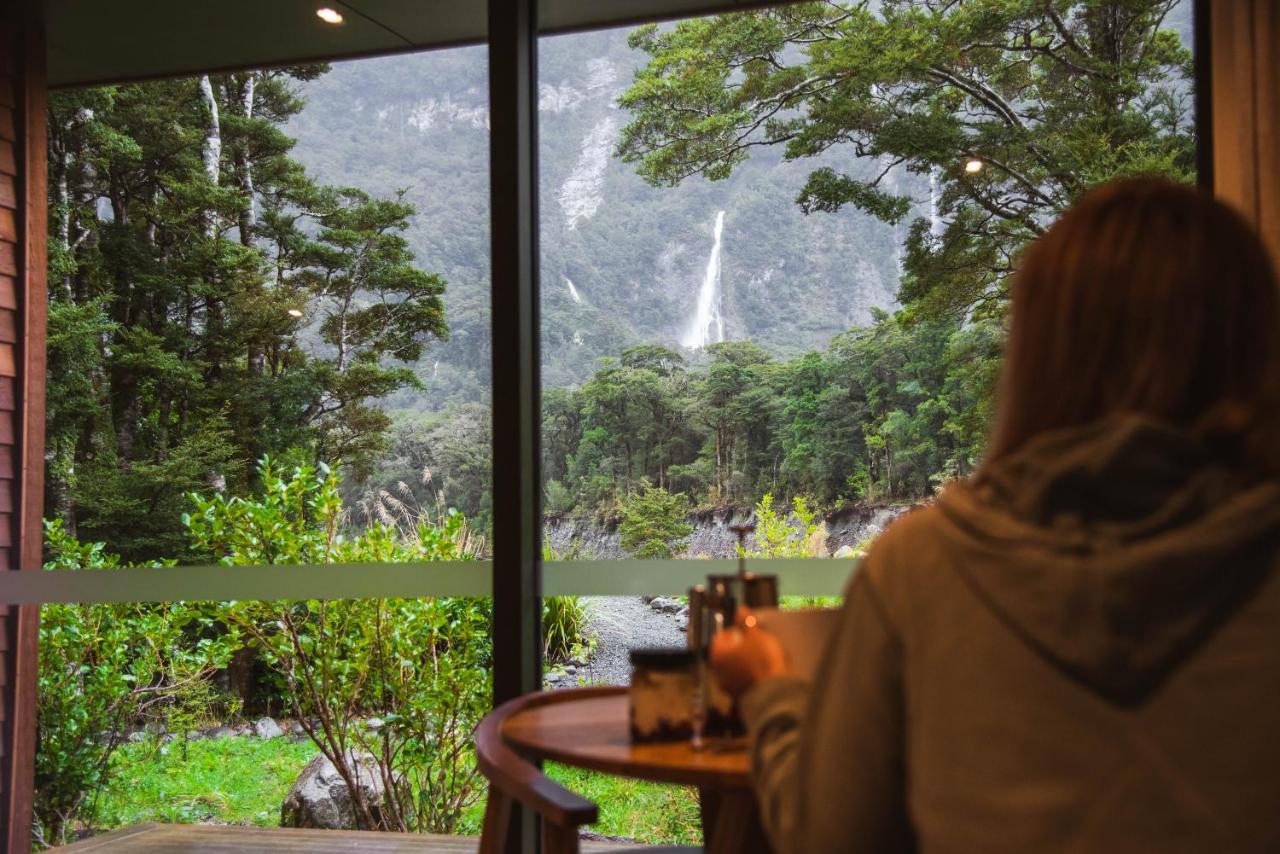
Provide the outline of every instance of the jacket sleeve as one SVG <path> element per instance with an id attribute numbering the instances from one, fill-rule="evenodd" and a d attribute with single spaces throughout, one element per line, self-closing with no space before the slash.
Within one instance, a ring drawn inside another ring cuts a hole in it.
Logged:
<path id="1" fill-rule="evenodd" d="M 838 852 L 888 854 L 915 850 L 906 812 L 901 647 L 867 573 L 859 571 L 848 588 L 843 612 L 814 686 L 790 676 L 763 681 L 743 697 L 742 710 L 749 730 L 752 772 L 764 825 L 777 854 Z"/>

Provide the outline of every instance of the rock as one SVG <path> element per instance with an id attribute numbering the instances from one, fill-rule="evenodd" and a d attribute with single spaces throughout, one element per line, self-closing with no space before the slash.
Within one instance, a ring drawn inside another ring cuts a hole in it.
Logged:
<path id="1" fill-rule="evenodd" d="M 382 718 L 374 716 L 365 721 L 365 725 L 368 729 L 375 730 L 379 729 L 386 725 Z"/>
<path id="2" fill-rule="evenodd" d="M 284 733 L 275 720 L 270 717 L 263 717 L 253 722 L 252 729 L 254 736 L 261 739 L 271 739 L 281 737 Z"/>
<path id="3" fill-rule="evenodd" d="M 233 728 L 226 726 L 219 726 L 205 732 L 205 737 L 211 740 L 221 740 L 236 737 L 237 733 Z"/>
<path id="4" fill-rule="evenodd" d="M 676 622 L 677 628 L 681 631 L 687 632 L 688 626 L 688 618 L 687 614 L 678 617 Z"/>
<path id="5" fill-rule="evenodd" d="M 127 741 L 131 743 L 141 743 L 147 739 L 147 733 L 141 730 L 129 734 Z"/>
<path id="6" fill-rule="evenodd" d="M 571 676 L 577 674 L 577 667 L 571 664 L 565 666 L 564 669 L 565 674 Z"/>
<path id="7" fill-rule="evenodd" d="M 293 736 L 300 736 L 304 737 L 307 735 L 306 730 L 301 723 L 295 721 L 289 728 L 288 733 Z"/>
<path id="8" fill-rule="evenodd" d="M 664 597 L 656 597 L 649 603 L 650 607 L 662 613 L 673 614 L 677 613 L 680 609 L 681 605 L 675 601 Z"/>
<path id="9" fill-rule="evenodd" d="M 857 553 L 853 547 L 849 545 L 842 546 L 834 553 L 833 558 L 838 559 L 847 559 L 857 557 Z"/>
<path id="10" fill-rule="evenodd" d="M 646 604 L 650 604 L 658 597 L 654 595 L 646 595 L 641 595 L 641 600 Z"/>
<path id="11" fill-rule="evenodd" d="M 238 725 L 233 728 L 233 733 L 235 737 L 242 737 L 251 734 L 253 730 L 250 725 L 242 724 L 243 725 Z"/>
<path id="12" fill-rule="evenodd" d="M 191 741 L 198 741 L 205 738 L 205 734 L 199 730 L 191 730 L 186 733 L 186 740 Z"/>
<path id="13" fill-rule="evenodd" d="M 356 810 L 353 797 L 345 781 L 328 758 L 321 753 L 310 761 L 296 780 L 281 807 L 281 827 L 331 829 L 357 829 Z M 373 755 L 351 751 L 347 755 L 348 764 L 356 778 L 356 784 L 374 816 L 375 821 L 379 820 L 385 792 L 381 774 Z"/>

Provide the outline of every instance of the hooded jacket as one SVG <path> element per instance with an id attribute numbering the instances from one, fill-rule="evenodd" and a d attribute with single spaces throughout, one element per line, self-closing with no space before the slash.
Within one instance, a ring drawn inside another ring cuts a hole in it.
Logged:
<path id="1" fill-rule="evenodd" d="M 1041 437 L 989 469 L 980 482 L 951 485 L 934 503 L 900 518 L 877 540 L 847 589 L 844 610 L 815 685 L 786 677 L 760 683 L 744 699 L 756 785 L 765 825 L 777 852 L 1221 852 L 1280 852 L 1280 571 L 1280 483 L 1249 472 L 1213 444 L 1154 420 L 1128 416 Z"/>

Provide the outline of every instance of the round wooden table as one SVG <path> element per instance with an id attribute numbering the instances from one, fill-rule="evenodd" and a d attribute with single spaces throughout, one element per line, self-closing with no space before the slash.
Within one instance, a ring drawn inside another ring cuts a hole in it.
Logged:
<path id="1" fill-rule="evenodd" d="M 503 721 L 500 732 L 505 742 L 526 756 L 617 776 L 696 787 L 700 794 L 705 850 L 711 854 L 729 854 L 733 852 L 769 852 L 749 779 L 749 761 L 743 740 L 706 739 L 703 749 L 695 751 L 689 742 L 634 744 L 630 740 L 628 695 L 626 688 L 585 688 L 547 692 Z"/>

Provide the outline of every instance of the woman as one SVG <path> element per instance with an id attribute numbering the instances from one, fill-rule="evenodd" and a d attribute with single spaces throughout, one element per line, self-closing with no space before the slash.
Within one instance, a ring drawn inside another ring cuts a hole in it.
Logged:
<path id="1" fill-rule="evenodd" d="M 718 673 L 742 697 L 764 822 L 777 852 L 1280 852 L 1280 545 L 1280 306 L 1274 274 L 1261 243 L 1237 215 L 1205 195 L 1164 182 L 1135 179 L 1093 190 L 1025 253 L 1016 279 L 996 429 L 980 472 L 894 524 L 875 544 L 848 588 L 842 619 L 815 685 L 790 677 L 778 642 L 757 628 L 720 636 L 712 654 Z"/>

